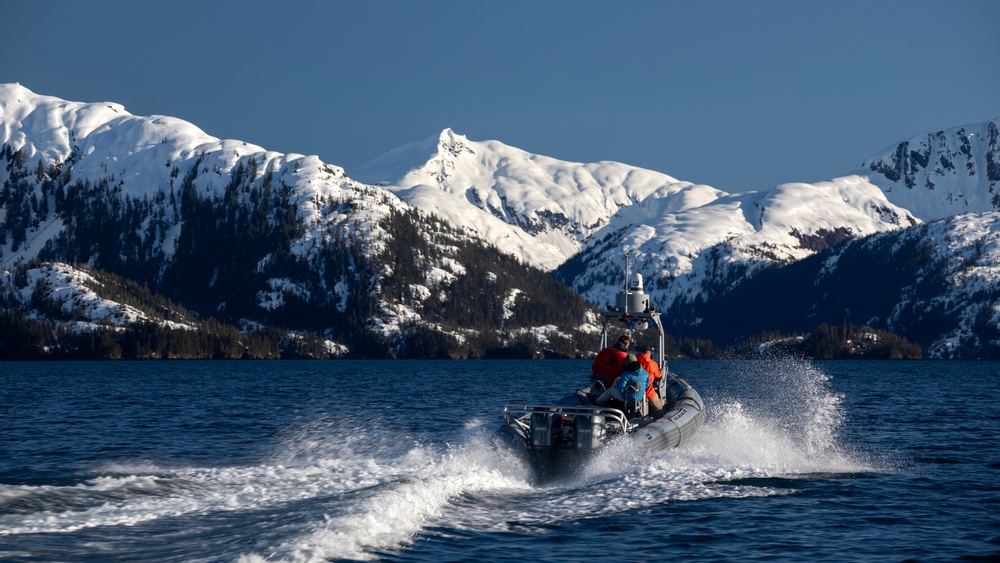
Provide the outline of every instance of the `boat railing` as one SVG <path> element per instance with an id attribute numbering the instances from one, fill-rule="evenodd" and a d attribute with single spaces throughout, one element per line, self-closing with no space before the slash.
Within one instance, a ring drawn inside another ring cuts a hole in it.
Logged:
<path id="1" fill-rule="evenodd" d="M 527 437 L 530 433 L 530 424 L 525 415 L 537 412 L 552 413 L 571 416 L 586 415 L 604 415 L 612 423 L 616 423 L 623 432 L 629 432 L 635 427 L 621 410 L 608 407 L 572 405 L 512 404 L 508 404 L 503 407 L 504 422 L 510 430 L 523 437 Z"/>

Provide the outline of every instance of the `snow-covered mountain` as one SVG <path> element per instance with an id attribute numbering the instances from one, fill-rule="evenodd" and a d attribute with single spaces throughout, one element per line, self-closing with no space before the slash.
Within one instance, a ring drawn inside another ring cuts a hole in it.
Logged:
<path id="1" fill-rule="evenodd" d="M 0 268 L 40 271 L 30 260 L 82 263 L 146 284 L 202 317 L 213 316 L 249 329 L 273 326 L 310 331 L 349 344 L 354 355 L 417 355 L 483 355 L 531 332 L 535 345 L 573 352 L 581 347 L 572 340 L 590 334 L 582 302 L 569 313 L 552 310 L 553 293 L 566 302 L 580 301 L 569 290 L 486 247 L 486 242 L 437 219 L 427 218 L 388 190 L 349 179 L 341 168 L 324 163 L 314 156 L 277 153 L 239 141 L 214 138 L 187 121 L 161 116 L 133 116 L 117 103 L 78 103 L 36 94 L 18 84 L 0 86 Z M 5 288 L 9 304 L 21 303 L 20 288 Z M 57 297 L 47 294 L 31 301 L 46 303 Z M 55 285 L 40 285 L 49 294 Z"/>
<path id="2" fill-rule="evenodd" d="M 794 262 L 846 239 L 915 225 L 919 222 L 906 211 L 889 203 L 879 190 L 860 177 L 851 176 L 814 184 L 785 184 L 769 191 L 725 195 L 703 205 L 672 210 L 662 198 L 652 197 L 621 211 L 589 241 L 581 253 L 560 271 L 585 298 L 599 303 L 621 285 L 621 276 L 609 261 L 618 259 L 615 249 L 630 248 L 635 270 L 643 274 L 646 290 L 658 306 L 665 309 L 676 303 L 710 298 L 714 288 L 731 286 L 752 275 L 761 267 Z"/>
<path id="3" fill-rule="evenodd" d="M 948 129 L 916 136 L 881 151 L 861 164 L 857 173 L 866 175 L 885 192 L 887 198 L 896 205 L 905 208 L 924 221 L 928 221 L 960 214 L 1000 210 L 1000 118 L 987 122 Z"/>
<path id="4" fill-rule="evenodd" d="M 365 186 L 347 177 L 342 168 L 321 162 L 318 157 L 273 152 L 242 141 L 216 139 L 189 122 L 165 116 L 132 116 L 122 105 L 110 102 L 82 103 L 36 94 L 17 84 L 0 84 L 0 142 L 8 153 L 20 152 L 18 157 L 36 173 L 38 180 L 59 174 L 63 186 L 79 182 L 95 184 L 103 179 L 118 195 L 138 199 L 156 199 L 158 194 L 179 191 L 184 175 L 191 172 L 191 185 L 201 197 L 224 197 L 232 172 L 240 166 L 255 172 L 250 181 L 261 185 L 265 176 L 271 183 L 289 185 L 294 193 L 291 199 L 300 218 L 311 226 L 297 243 L 295 251 L 304 256 L 317 247 L 332 229 L 349 228 L 373 242 L 378 241 L 377 219 L 384 214 L 404 206 L 397 198 L 377 187 Z M 62 230 L 62 217 L 54 216 L 22 241 L 16 236 L 0 246 L 0 264 L 8 265 L 37 255 L 46 243 Z M 171 256 L 180 228 L 161 233 L 159 243 L 165 256 Z M 344 213 L 330 213 L 320 205 L 331 200 L 355 210 L 348 221 Z M 19 210 L 7 205 L 0 208 L 0 225 L 10 226 Z M 0 170 L 0 183 L 11 180 L 9 167 Z"/>
<path id="5" fill-rule="evenodd" d="M 736 340 L 781 327 L 784 332 L 809 332 L 820 323 L 868 325 L 901 335 L 924 346 L 926 358 L 1000 358 L 1000 213 L 992 212 L 955 216 L 847 242 L 827 251 L 780 268 L 771 268 L 707 302 L 671 311 L 667 317 L 677 330 L 697 316 L 700 328 L 722 340 Z"/>
<path id="6" fill-rule="evenodd" d="M 0 288 L 8 289 L 8 294 L 18 306 L 28 305 L 42 292 L 57 316 L 68 317 L 67 327 L 71 330 L 92 330 L 99 326 L 122 328 L 135 323 L 161 323 L 170 329 L 195 330 L 194 322 L 182 314 L 161 311 L 154 313 L 131 304 L 103 297 L 99 293 L 109 282 L 96 279 L 93 275 L 66 264 L 57 263 L 44 265 L 24 270 L 20 281 L 12 271 L 0 271 Z"/>
<path id="7" fill-rule="evenodd" d="M 393 150 L 349 173 L 360 181 L 386 187 L 415 207 L 438 215 L 477 234 L 505 251 L 541 268 L 552 270 L 577 253 L 595 232 L 605 226 L 616 212 L 652 197 L 660 198 L 665 209 L 680 209 L 701 205 L 725 194 L 713 188 L 679 181 L 665 174 L 615 162 L 573 163 L 528 153 L 497 141 L 473 141 L 446 128 L 441 134 Z"/>
<path id="8" fill-rule="evenodd" d="M 562 277 L 588 300 L 599 304 L 621 286 L 620 249 L 630 248 L 637 271 L 648 281 L 646 289 L 663 308 L 682 296 L 694 297 L 707 280 L 721 276 L 720 263 L 750 265 L 785 263 L 800 259 L 836 240 L 910 226 L 919 222 L 905 210 L 890 203 L 876 187 L 857 175 L 816 184 L 786 184 L 769 191 L 731 194 L 712 187 L 680 181 L 664 174 L 615 162 L 573 163 L 528 153 L 496 141 L 475 142 L 446 129 L 438 136 L 391 151 L 351 173 L 356 178 L 386 187 L 414 206 L 468 228 L 499 247 L 541 268 L 553 269 L 573 259 Z M 708 256 L 705 251 L 725 248 L 722 258 Z"/>
<path id="9" fill-rule="evenodd" d="M 923 319 L 938 317 L 943 320 L 937 328 L 947 329 L 936 334 L 928 351 L 931 357 L 944 358 L 975 357 L 975 351 L 985 349 L 1000 350 L 1000 212 L 960 214 L 933 222 L 921 228 L 901 232 L 894 245 L 895 249 L 916 245 L 928 254 L 907 285 L 901 288 L 900 298 L 886 318 L 886 327 L 900 331 L 913 330 L 915 339 L 927 338 L 917 333 L 928 325 Z M 826 259 L 824 273 L 831 276 L 838 266 L 838 253 Z"/>
<path id="10" fill-rule="evenodd" d="M 996 121 L 912 139 L 862 165 L 855 174 L 813 184 L 790 183 L 765 191 L 734 194 L 619 163 L 570 163 L 527 153 L 495 141 L 476 142 L 450 131 L 390 152 L 359 169 L 354 175 L 390 189 L 414 206 L 439 215 L 478 233 L 503 249 L 541 267 L 550 268 L 559 249 L 580 249 L 556 268 L 555 274 L 593 303 L 605 304 L 622 283 L 621 249 L 630 250 L 633 272 L 642 273 L 653 303 L 677 316 L 676 330 L 698 330 L 706 303 L 721 299 L 762 272 L 795 263 L 846 241 L 880 233 L 903 233 L 898 240 L 911 241 L 927 236 L 928 263 L 940 264 L 944 254 L 965 252 L 938 242 L 951 236 L 921 226 L 924 221 L 966 212 L 994 210 L 1000 172 Z M 928 299 L 917 305 L 902 288 L 920 284 L 900 279 L 900 292 L 884 301 L 907 315 L 881 314 L 884 327 L 910 333 L 932 348 L 936 357 L 948 356 L 949 342 L 974 339 L 967 330 L 969 313 L 921 316 L 913 307 L 939 311 L 938 303 Z M 967 273 L 938 274 L 955 276 L 953 284 L 934 290 L 977 311 L 992 311 L 993 304 L 982 302 L 983 290 L 965 285 Z M 755 310 L 758 317 L 775 321 L 755 327 L 762 331 L 781 329 L 777 303 L 767 310 Z M 865 279 L 863 271 L 848 284 L 856 301 L 876 279 Z M 990 278 L 988 264 L 1000 265 L 1000 256 L 984 254 L 981 283 L 1000 283 L 1000 276 Z M 839 322 L 844 315 L 828 309 L 826 317 L 808 317 L 808 322 Z M 990 231 L 969 230 L 974 245 L 984 245 Z M 905 275 L 927 275 L 927 264 L 917 262 Z M 722 335 L 718 325 L 704 328 Z M 811 296 L 821 301 L 828 292 Z M 976 346 L 962 346 L 966 354 Z M 887 248 L 883 260 L 892 260 Z"/>
<path id="11" fill-rule="evenodd" d="M 472 141 L 450 130 L 389 152 L 350 174 L 313 156 L 275 153 L 237 140 L 220 140 L 177 118 L 132 116 L 118 103 L 72 103 L 11 84 L 0 85 L 0 254 L 5 304 L 56 303 L 48 309 L 67 316 L 52 288 L 77 287 L 64 295 L 85 295 L 86 275 L 60 265 L 37 265 L 28 261 L 83 263 L 147 285 L 200 317 L 212 315 L 242 327 L 280 326 L 342 340 L 356 354 L 475 356 L 519 342 L 571 354 L 589 349 L 579 343 L 592 336 L 593 324 L 579 298 L 530 265 L 552 272 L 590 302 L 602 306 L 622 284 L 621 250 L 630 250 L 633 272 L 642 273 L 655 305 L 704 338 L 729 338 L 711 304 L 755 311 L 752 301 L 768 302 L 766 288 L 740 302 L 729 301 L 786 271 L 794 273 L 819 258 L 839 255 L 842 242 L 882 233 L 873 239 L 925 250 L 908 254 L 914 277 L 928 264 L 967 259 L 968 249 L 992 248 L 995 228 L 977 228 L 977 214 L 934 229 L 920 221 L 974 206 L 979 212 L 995 208 L 997 183 L 997 121 L 912 139 L 865 163 L 856 174 L 813 184 L 789 183 L 764 191 L 732 194 L 618 162 L 574 163 L 528 153 L 497 141 Z M 923 343 L 941 350 L 948 339 L 972 342 L 959 323 L 978 335 L 997 322 L 988 289 L 1000 283 L 1000 257 L 977 249 L 979 287 L 967 286 L 968 269 L 930 269 L 950 285 L 897 281 L 899 287 L 920 287 L 888 296 L 860 269 L 844 302 L 870 292 L 899 310 L 941 310 L 933 296 L 978 307 L 974 323 L 969 314 L 871 314 L 882 320 L 897 318 Z M 815 312 L 807 322 L 839 322 L 844 315 L 819 305 L 846 285 L 815 270 L 813 283 L 822 290 L 797 305 Z M 883 244 L 861 261 L 871 265 L 905 255 Z M 760 330 L 783 330 L 775 305 L 752 319 L 774 319 Z M 118 309 L 117 318 L 166 323 Z M 956 240 L 963 228 L 961 246 L 916 241 Z"/>

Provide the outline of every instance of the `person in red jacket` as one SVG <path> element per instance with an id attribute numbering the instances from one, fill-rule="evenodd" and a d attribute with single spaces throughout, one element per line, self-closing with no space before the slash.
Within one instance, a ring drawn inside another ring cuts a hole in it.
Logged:
<path id="1" fill-rule="evenodd" d="M 605 348 L 598 353 L 592 365 L 592 376 L 591 380 L 592 386 L 598 382 L 602 385 L 604 390 L 611 388 L 615 381 L 625 368 L 626 353 L 631 341 L 629 336 L 624 335 L 619 338 L 617 343 L 612 346 Z"/>
<path id="2" fill-rule="evenodd" d="M 663 400 L 657 395 L 656 388 L 656 383 L 662 376 L 661 371 L 655 360 L 653 360 L 651 356 L 652 349 L 646 346 L 637 357 L 638 363 L 650 374 L 648 384 L 646 388 L 646 396 L 651 407 L 657 411 L 662 410 L 663 406 Z"/>

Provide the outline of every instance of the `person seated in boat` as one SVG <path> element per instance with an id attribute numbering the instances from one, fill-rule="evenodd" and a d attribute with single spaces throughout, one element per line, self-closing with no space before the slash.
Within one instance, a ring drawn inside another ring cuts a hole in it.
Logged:
<path id="1" fill-rule="evenodd" d="M 614 345 L 605 348 L 598 353 L 592 364 L 592 373 L 591 382 L 592 388 L 599 383 L 598 388 L 603 391 L 611 388 L 615 381 L 625 368 L 627 351 L 631 341 L 629 336 L 623 334 Z"/>
<path id="2" fill-rule="evenodd" d="M 648 388 L 650 379 L 650 374 L 643 368 L 634 354 L 627 354 L 624 369 L 620 375 L 610 388 L 597 398 L 597 404 L 603 406 L 612 400 L 620 402 L 624 404 L 627 397 L 629 384 L 634 383 L 638 385 L 637 398 L 643 398 Z"/>
<path id="3" fill-rule="evenodd" d="M 662 373 L 656 362 L 651 355 L 652 349 L 647 346 L 640 353 L 637 357 L 637 359 L 643 369 L 649 373 L 649 379 L 646 391 L 646 397 L 654 413 L 659 413 L 663 407 L 663 402 L 657 393 L 657 386 L 658 380 L 662 378 Z"/>

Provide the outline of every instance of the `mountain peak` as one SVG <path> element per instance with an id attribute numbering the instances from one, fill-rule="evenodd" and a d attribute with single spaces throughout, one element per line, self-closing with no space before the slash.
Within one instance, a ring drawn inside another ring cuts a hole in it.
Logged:
<path id="1" fill-rule="evenodd" d="M 37 95 L 32 91 L 18 82 L 6 83 L 0 84 L 0 102 L 11 96 L 32 96 Z"/>
<path id="2" fill-rule="evenodd" d="M 1000 210 L 1000 117 L 987 122 L 951 128 L 910 138 L 885 149 L 861 164 L 858 173 L 866 175 L 883 191 L 891 202 L 907 209 L 923 220 L 928 221 L 957 214 Z"/>
<path id="3" fill-rule="evenodd" d="M 454 157 L 458 157 L 465 153 L 475 154 L 467 137 L 456 133 L 451 128 L 446 128 L 440 134 L 438 143 L 439 151 L 439 156 L 444 157 L 446 153 Z"/>

